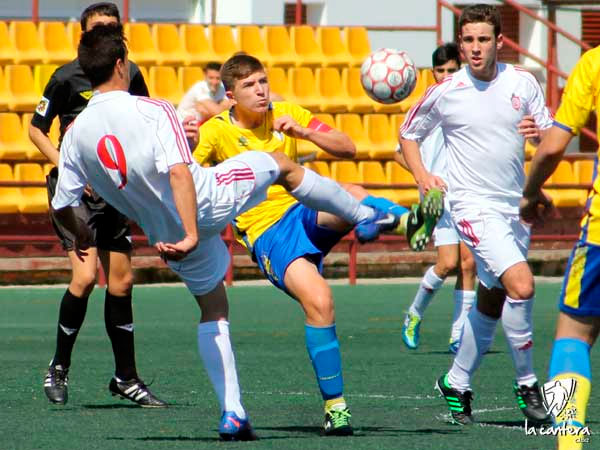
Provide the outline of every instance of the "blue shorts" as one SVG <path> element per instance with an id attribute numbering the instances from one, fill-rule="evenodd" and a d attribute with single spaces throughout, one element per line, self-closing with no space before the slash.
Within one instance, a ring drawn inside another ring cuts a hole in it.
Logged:
<path id="1" fill-rule="evenodd" d="M 302 257 L 306 257 L 316 265 L 320 273 L 322 272 L 323 258 L 340 240 L 346 234 L 317 225 L 317 211 L 308 208 L 300 204 L 291 207 L 280 220 L 265 231 L 255 242 L 253 248 L 253 255 L 259 267 L 272 284 L 291 295 L 284 286 L 284 277 L 288 266 L 295 260 Z"/>
<path id="2" fill-rule="evenodd" d="M 593 245 L 579 241 L 574 248 L 569 259 L 559 301 L 559 309 L 563 312 L 575 315 L 584 316 L 600 316 L 600 246 Z"/>

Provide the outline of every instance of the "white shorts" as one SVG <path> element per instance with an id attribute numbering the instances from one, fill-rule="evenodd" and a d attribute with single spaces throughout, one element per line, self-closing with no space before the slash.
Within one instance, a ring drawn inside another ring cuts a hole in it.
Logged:
<path id="1" fill-rule="evenodd" d="M 434 245 L 437 247 L 448 245 L 457 245 L 460 241 L 460 237 L 457 231 L 453 220 L 451 216 L 449 202 L 447 196 L 444 196 L 444 210 L 442 215 L 436 225 L 433 233 Z"/>
<path id="2" fill-rule="evenodd" d="M 483 208 L 479 205 L 472 204 L 468 205 L 462 205 L 452 208 L 452 217 L 457 226 L 461 239 L 472 250 L 475 260 L 479 279 L 486 288 L 503 288 L 499 278 L 509 268 L 517 263 L 526 261 L 530 238 L 531 230 L 530 226 L 521 222 L 518 213 L 508 214 L 491 209 Z"/>
<path id="3" fill-rule="evenodd" d="M 213 290 L 223 279 L 226 273 L 230 259 L 227 249 L 220 236 L 220 232 L 239 215 L 266 199 L 267 190 L 279 176 L 279 166 L 271 156 L 264 152 L 248 151 L 229 159 L 214 167 L 208 169 L 214 176 L 209 178 L 211 184 L 206 201 L 202 202 L 198 212 L 199 242 L 198 247 L 181 261 L 169 261 L 168 265 L 179 275 L 193 295 L 203 295 Z"/>

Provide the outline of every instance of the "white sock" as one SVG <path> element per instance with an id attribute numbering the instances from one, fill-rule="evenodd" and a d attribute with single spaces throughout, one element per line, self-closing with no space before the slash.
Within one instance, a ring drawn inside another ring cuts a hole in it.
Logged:
<path id="1" fill-rule="evenodd" d="M 451 341 L 455 342 L 460 340 L 465 320 L 468 314 L 475 302 L 476 293 L 473 289 L 468 291 L 462 290 L 454 290 L 454 307 L 451 332 Z"/>
<path id="2" fill-rule="evenodd" d="M 448 381 L 451 386 L 461 392 L 470 390 L 470 379 L 479 366 L 484 354 L 490 347 L 494 336 L 497 320 L 481 313 L 476 308 L 472 308 L 467 317 L 464 324 L 461 344 L 452 366 L 448 374 Z"/>
<path id="3" fill-rule="evenodd" d="M 241 398 L 233 351 L 231 345 L 229 334 L 229 324 L 226 320 L 199 323 L 198 328 L 198 350 L 210 380 L 219 400 L 222 411 L 233 411 L 241 419 L 246 419 L 246 413 L 241 403 Z"/>
<path id="4" fill-rule="evenodd" d="M 300 185 L 290 192 L 291 195 L 304 205 L 314 210 L 327 212 L 342 218 L 350 224 L 356 224 L 363 220 L 373 217 L 376 212 L 373 208 L 363 205 L 337 183 L 330 179 L 321 176 L 309 169 L 304 168 L 304 176 Z"/>
<path id="5" fill-rule="evenodd" d="M 435 294 L 442 286 L 445 280 L 439 277 L 438 277 L 434 270 L 434 266 L 431 266 L 426 272 L 421 282 L 412 304 L 409 308 L 409 312 L 416 315 L 420 318 L 422 317 L 431 300 L 432 300 Z"/>
<path id="6" fill-rule="evenodd" d="M 523 385 L 532 386 L 537 380 L 533 368 L 533 344 L 532 333 L 533 327 L 532 318 L 533 298 L 525 300 L 516 300 L 507 296 L 502 311 L 502 324 L 516 371 L 516 380 L 519 386 Z"/>

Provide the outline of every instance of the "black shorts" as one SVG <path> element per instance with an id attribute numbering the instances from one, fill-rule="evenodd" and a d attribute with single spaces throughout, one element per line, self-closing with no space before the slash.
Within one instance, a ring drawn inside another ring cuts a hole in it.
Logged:
<path id="1" fill-rule="evenodd" d="M 94 246 L 101 250 L 127 253 L 132 251 L 131 238 L 131 231 L 126 217 L 102 199 L 95 191 L 92 196 L 83 195 L 79 206 L 73 208 L 75 215 L 89 226 L 93 236 Z M 68 251 L 73 250 L 74 236 L 59 221 L 50 208 L 50 219 L 56 234 L 59 238 L 64 249 Z M 46 178 L 49 203 L 53 197 L 56 189 L 58 170 L 55 166 Z"/>

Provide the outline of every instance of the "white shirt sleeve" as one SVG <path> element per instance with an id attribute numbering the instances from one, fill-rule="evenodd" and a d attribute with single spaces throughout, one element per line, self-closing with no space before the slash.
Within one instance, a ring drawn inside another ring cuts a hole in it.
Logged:
<path id="1" fill-rule="evenodd" d="M 157 101 L 160 108 L 156 123 L 157 129 L 156 133 L 158 142 L 154 150 L 156 167 L 159 172 L 167 172 L 170 167 L 178 163 L 192 164 L 192 158 L 183 127 L 175 110 L 171 104 L 165 101 Z"/>
<path id="2" fill-rule="evenodd" d="M 441 116 L 436 104 L 449 86 L 450 80 L 434 85 L 427 90 L 421 100 L 411 107 L 400 130 L 400 134 L 402 138 L 421 142 L 441 123 Z"/>
<path id="3" fill-rule="evenodd" d="M 69 206 L 79 206 L 81 197 L 87 182 L 87 177 L 80 166 L 76 148 L 73 142 L 73 138 L 72 134 L 73 128 L 71 127 L 65 134 L 61 146 L 59 157 L 58 179 L 55 193 L 51 203 L 52 207 L 57 210 Z"/>
<path id="4" fill-rule="evenodd" d="M 536 78 L 531 74 L 527 72 L 521 72 L 530 82 L 529 95 L 527 107 L 527 113 L 533 116 L 536 124 L 541 131 L 549 128 L 553 125 L 553 119 L 551 113 L 547 107 L 542 89 Z"/>

